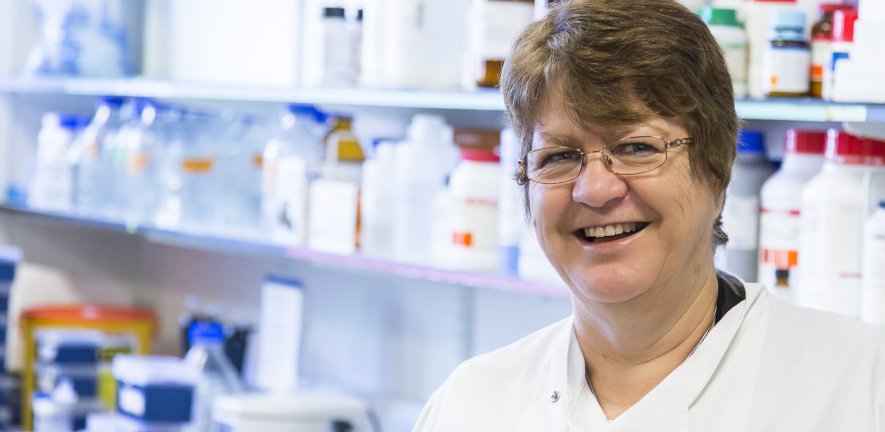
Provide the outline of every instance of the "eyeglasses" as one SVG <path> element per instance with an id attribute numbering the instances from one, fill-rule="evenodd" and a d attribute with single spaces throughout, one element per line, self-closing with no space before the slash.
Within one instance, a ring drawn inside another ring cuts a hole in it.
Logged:
<path id="1" fill-rule="evenodd" d="M 659 167 L 667 161 L 668 149 L 693 142 L 693 138 L 685 138 L 668 141 L 658 136 L 636 136 L 622 139 L 606 145 L 601 150 L 585 151 L 570 147 L 547 147 L 528 152 L 519 162 L 526 170 L 529 180 L 544 184 L 553 184 L 569 182 L 577 178 L 586 165 L 587 155 L 601 152 L 604 164 L 610 172 L 620 175 L 634 175 L 646 173 Z"/>

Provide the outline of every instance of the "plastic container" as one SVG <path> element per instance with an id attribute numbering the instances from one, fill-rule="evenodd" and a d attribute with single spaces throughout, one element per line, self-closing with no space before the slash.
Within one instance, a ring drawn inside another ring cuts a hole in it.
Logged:
<path id="1" fill-rule="evenodd" d="M 28 192 L 28 205 L 37 209 L 56 211 L 70 211 L 73 186 L 72 173 L 69 156 L 75 137 L 86 124 L 87 120 L 80 115 L 50 112 L 43 115 L 42 126 L 37 138 L 36 163 L 32 180 Z"/>
<path id="2" fill-rule="evenodd" d="M 732 169 L 732 179 L 727 189 L 727 198 L 722 213 L 724 229 L 730 239 L 724 251 L 724 268 L 748 282 L 757 280 L 760 201 L 760 192 L 763 184 L 775 171 L 766 158 L 762 132 L 742 130 L 738 138 L 738 154 Z"/>
<path id="3" fill-rule="evenodd" d="M 235 393 L 242 393 L 244 389 L 242 382 L 224 352 L 224 335 L 222 327 L 219 323 L 211 322 L 195 322 L 190 329 L 191 348 L 184 358 L 184 362 L 198 371 L 190 423 L 186 430 L 190 432 L 209 432 L 212 420 L 212 406 L 216 398 L 221 395 Z"/>
<path id="4" fill-rule="evenodd" d="M 880 201 L 876 210 L 866 223 L 864 229 L 862 264 L 862 296 L 861 319 L 866 322 L 881 327 L 885 327 L 885 201 Z"/>
<path id="5" fill-rule="evenodd" d="M 360 248 L 365 255 L 382 258 L 389 258 L 393 256 L 393 238 L 394 225 L 389 213 L 394 204 L 395 184 L 395 164 L 396 140 L 379 140 L 374 144 L 374 155 L 363 163 L 360 199 L 360 220 L 361 224 L 360 239 Z"/>
<path id="6" fill-rule="evenodd" d="M 448 219 L 449 229 L 450 254 L 447 260 L 439 264 L 458 269 L 494 272 L 498 267 L 497 242 L 498 197 L 499 158 L 492 150 L 461 149 L 461 160 L 451 174 L 449 185 L 452 208 Z"/>
<path id="7" fill-rule="evenodd" d="M 866 210 L 867 194 L 864 185 L 868 168 L 865 164 L 865 146 L 863 140 L 843 132 L 831 129 L 828 133 L 825 162 L 820 172 L 808 182 L 801 194 L 799 260 L 799 283 L 795 291 L 797 301 L 800 305 L 837 312 L 856 317 L 860 316 L 861 296 L 861 256 L 864 224 L 867 218 Z"/>
<path id="8" fill-rule="evenodd" d="M 833 13 L 837 10 L 848 10 L 853 9 L 853 5 L 838 3 L 822 3 L 819 7 L 820 19 L 814 23 L 811 29 L 811 46 L 812 58 L 811 56 L 812 67 L 810 75 L 810 93 L 812 97 L 822 98 L 822 86 L 824 70 L 828 61 L 828 57 L 833 39 Z"/>
<path id="9" fill-rule="evenodd" d="M 233 432 L 319 432 L 342 431 L 360 432 L 368 430 L 367 423 L 367 404 L 362 401 L 348 396 L 318 393 L 297 393 L 289 395 L 269 395 L 253 394 L 222 396 L 217 399 L 213 407 L 214 430 Z"/>
<path id="10" fill-rule="evenodd" d="M 36 378 L 35 370 L 37 350 L 36 333 L 37 329 L 76 329 L 99 330 L 106 336 L 105 346 L 109 345 L 107 339 L 121 339 L 130 341 L 135 344 L 134 353 L 147 354 L 151 348 L 151 342 L 156 326 L 156 320 L 153 312 L 145 309 L 126 307 L 89 304 L 82 305 L 37 307 L 23 310 L 20 316 L 20 327 L 23 337 L 22 350 L 25 354 L 23 377 L 22 429 L 28 430 L 32 425 L 32 413 L 30 403 L 35 390 Z M 104 380 L 100 378 L 99 395 L 104 395 Z M 111 396 L 117 390 L 110 385 Z M 113 385 L 113 378 L 109 384 Z M 118 347 L 113 351 L 119 351 Z"/>
<path id="11" fill-rule="evenodd" d="M 48 394 L 42 392 L 35 394 L 33 402 L 34 425 L 33 432 L 73 432 L 75 430 L 75 409 L 78 399 L 77 394 L 75 393 L 73 384 L 68 380 L 62 380 L 56 388 Z"/>
<path id="12" fill-rule="evenodd" d="M 716 8 L 706 5 L 699 13 L 722 49 L 732 80 L 735 99 L 747 97 L 748 45 L 746 33 L 738 21 L 735 9 Z"/>
<path id="13" fill-rule="evenodd" d="M 458 88 L 462 74 L 461 65 L 464 47 L 463 37 L 452 37 L 464 34 L 466 26 L 464 12 L 472 0 L 368 0 L 363 3 L 365 12 L 361 79 L 361 85 L 368 87 L 399 88 Z"/>
<path id="14" fill-rule="evenodd" d="M 408 131 L 407 139 L 396 147 L 395 164 L 395 183 L 397 187 L 393 209 L 394 225 L 394 259 L 406 262 L 428 264 L 432 264 L 432 232 L 428 228 L 428 221 L 434 220 L 433 205 L 435 199 L 445 188 L 446 179 L 457 160 L 457 150 L 452 141 L 452 130 L 442 117 L 428 114 L 416 114 L 413 119 Z"/>
<path id="15" fill-rule="evenodd" d="M 307 243 L 307 221 L 308 187 L 311 176 L 316 177 L 315 173 L 324 157 L 323 138 L 327 130 L 324 124 L 326 116 L 314 107 L 305 105 L 290 105 L 282 117 L 280 131 L 269 140 L 263 152 L 262 179 L 262 217 L 264 226 L 268 229 L 274 242 L 290 246 L 299 246 Z"/>
<path id="16" fill-rule="evenodd" d="M 73 207 L 78 213 L 91 216 L 107 217 L 113 214 L 113 208 L 116 204 L 113 194 L 114 177 L 113 160 L 113 148 L 118 131 L 124 122 L 120 113 L 125 99 L 117 97 L 99 97 L 96 102 L 96 112 L 90 123 L 75 140 L 71 154 L 71 162 L 73 166 Z"/>
<path id="17" fill-rule="evenodd" d="M 833 31 L 832 42 L 827 53 L 825 66 L 822 79 L 822 98 L 825 100 L 833 100 L 833 95 L 834 85 L 836 78 L 836 67 L 837 63 L 843 60 L 849 59 L 853 47 L 855 22 L 858 20 L 858 12 L 853 10 L 836 10 L 833 14 Z"/>
<path id="18" fill-rule="evenodd" d="M 171 424 L 188 422 L 191 418 L 195 385 L 198 383 L 199 372 L 194 366 L 177 357 L 161 356 L 117 355 L 113 361 L 112 370 L 114 378 L 119 382 L 117 402 L 117 410 L 123 415 L 142 422 Z"/>
<path id="19" fill-rule="evenodd" d="M 798 254 L 800 230 L 801 192 L 808 181 L 819 172 L 823 163 L 827 132 L 807 131 L 788 129 L 785 135 L 784 157 L 780 169 L 763 184 L 760 195 L 761 210 L 760 223 L 758 281 L 783 300 L 793 302 L 790 287 L 796 284 L 795 269 L 799 259 Z"/>
<path id="20" fill-rule="evenodd" d="M 804 32 L 805 20 L 805 13 L 801 11 L 776 9 L 771 11 L 769 19 L 768 43 L 763 50 L 762 63 L 762 83 L 763 93 L 770 97 L 800 97 L 808 95 L 810 88 L 810 75 L 811 55 L 810 46 L 806 40 Z"/>

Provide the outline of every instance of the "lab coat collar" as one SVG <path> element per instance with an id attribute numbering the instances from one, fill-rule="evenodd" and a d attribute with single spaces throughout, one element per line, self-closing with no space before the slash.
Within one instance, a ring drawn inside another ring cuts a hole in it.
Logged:
<path id="1" fill-rule="evenodd" d="M 761 294 L 760 284 L 745 284 L 746 299 L 734 307 L 717 323 L 692 355 L 635 405 L 609 423 L 584 378 L 585 362 L 576 338 L 573 315 L 558 338 L 552 354 L 548 384 L 551 400 L 558 394 L 558 401 L 551 404 L 550 430 L 573 431 L 601 431 L 654 430 L 660 432 L 689 431 L 689 420 L 688 411 L 709 383 L 732 342 L 748 311 Z"/>

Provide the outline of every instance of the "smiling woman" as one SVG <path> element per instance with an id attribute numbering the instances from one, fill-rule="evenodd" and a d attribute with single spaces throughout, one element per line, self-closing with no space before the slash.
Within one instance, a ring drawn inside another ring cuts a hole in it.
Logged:
<path id="1" fill-rule="evenodd" d="M 728 242 L 719 220 L 735 154 L 738 125 L 729 75 L 719 47 L 700 18 L 673 0 L 572 0 L 555 3 L 546 16 L 523 30 L 504 66 L 501 85 L 510 117 L 523 148 L 516 179 L 524 187 L 526 208 L 542 248 L 572 293 L 573 315 L 500 350 L 468 360 L 457 369 L 426 405 L 415 431 L 640 431 L 885 430 L 885 334 L 851 319 L 788 305 L 769 295 L 765 288 L 717 271 L 713 263 L 715 248 Z"/>

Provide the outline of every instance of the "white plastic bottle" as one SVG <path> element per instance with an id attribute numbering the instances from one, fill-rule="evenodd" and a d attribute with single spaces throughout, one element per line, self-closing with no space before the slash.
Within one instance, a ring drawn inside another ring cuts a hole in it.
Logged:
<path id="1" fill-rule="evenodd" d="M 124 100 L 118 97 L 100 97 L 96 102 L 96 112 L 90 123 L 76 139 L 71 153 L 74 172 L 73 205 L 74 210 L 84 215 L 109 216 L 115 203 L 113 199 L 113 147 L 117 132 L 124 122 L 120 113 Z"/>
<path id="2" fill-rule="evenodd" d="M 361 224 L 360 239 L 360 245 L 362 252 L 368 256 L 383 258 L 390 258 L 393 254 L 393 240 L 394 222 L 389 213 L 394 204 L 395 183 L 395 162 L 396 140 L 376 140 L 374 147 L 374 154 L 363 163 L 360 202 L 360 220 Z"/>
<path id="3" fill-rule="evenodd" d="M 326 119 L 324 114 L 312 106 L 300 105 L 290 105 L 282 117 L 280 131 L 268 141 L 263 153 L 262 178 L 262 215 L 263 223 L 270 232 L 273 241 L 290 246 L 305 245 L 307 238 L 307 221 L 308 187 L 310 171 L 324 160 L 323 137 L 326 130 L 324 123 Z"/>
<path id="4" fill-rule="evenodd" d="M 433 219 L 433 205 L 435 198 L 445 189 L 445 181 L 457 159 L 457 150 L 453 142 L 452 129 L 441 116 L 427 114 L 417 114 L 413 118 L 408 130 L 407 139 L 396 147 L 395 164 L 395 179 L 396 189 L 393 209 L 394 217 L 394 257 L 398 260 L 411 263 L 430 264 L 432 260 L 430 223 Z"/>
<path id="5" fill-rule="evenodd" d="M 828 133 L 825 162 L 820 172 L 807 183 L 801 194 L 799 260 L 799 282 L 794 292 L 799 305 L 832 311 L 855 317 L 860 316 L 861 296 L 861 255 L 867 196 L 864 186 L 864 178 L 869 171 L 865 163 L 865 152 L 863 140 L 843 132 L 831 129 Z"/>
<path id="6" fill-rule="evenodd" d="M 861 317 L 863 321 L 881 327 L 885 327 L 885 201 L 880 201 L 876 210 L 866 223 L 864 229 L 862 264 L 862 300 Z"/>
<path id="7" fill-rule="evenodd" d="M 451 253 L 443 265 L 451 268 L 492 272 L 496 270 L 498 262 L 497 251 L 497 232 L 499 157 L 490 150 L 469 149 L 461 148 L 461 160 L 451 174 L 449 185 L 449 191 L 451 195 L 451 210 L 448 224 L 451 234 L 448 238 L 451 245 L 448 249 Z"/>
<path id="8" fill-rule="evenodd" d="M 28 205 L 38 209 L 54 211 L 67 211 L 71 209 L 72 187 L 73 180 L 69 156 L 72 144 L 76 136 L 85 124 L 85 119 L 77 115 L 51 112 L 44 114 L 42 121 L 42 127 L 38 135 L 36 157 L 36 164 L 32 181 L 28 191 Z"/>
<path id="9" fill-rule="evenodd" d="M 790 288 L 796 283 L 795 270 L 799 258 L 798 254 L 800 233 L 801 191 L 808 181 L 819 172 L 823 163 L 826 132 L 808 131 L 788 129 L 785 135 L 784 156 L 781 168 L 763 184 L 760 196 L 761 210 L 760 221 L 758 281 L 783 300 L 793 301 Z"/>
<path id="10" fill-rule="evenodd" d="M 192 346 L 185 356 L 184 362 L 193 366 L 199 371 L 192 408 L 191 423 L 186 427 L 186 432 L 209 432 L 211 425 L 212 404 L 215 398 L 220 395 L 240 393 L 244 391 L 244 387 L 239 377 L 224 352 L 224 335 L 222 327 L 218 322 L 198 321 L 191 325 L 189 336 Z"/>
<path id="11" fill-rule="evenodd" d="M 725 270 L 733 273 L 748 282 L 755 282 L 757 275 L 759 222 L 760 206 L 760 193 L 763 183 L 775 170 L 766 158 L 762 132 L 743 130 L 738 136 L 738 154 L 732 169 L 732 179 L 727 189 L 727 198 L 722 212 L 724 229 L 730 239 L 724 251 Z"/>
<path id="12" fill-rule="evenodd" d="M 717 8 L 706 6 L 701 11 L 701 16 L 722 49 L 732 80 L 735 99 L 745 98 L 747 94 L 748 44 L 746 32 L 738 22 L 735 9 Z"/>

